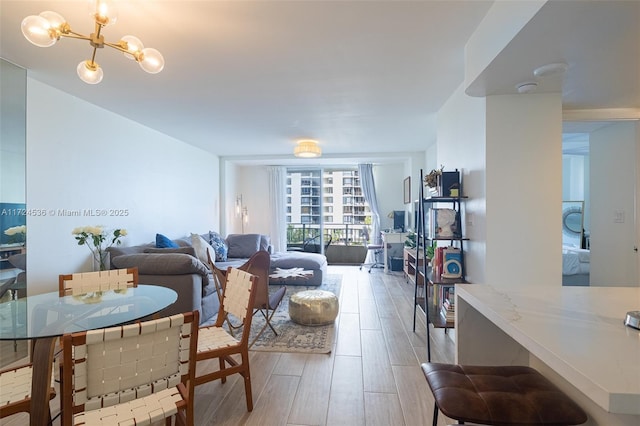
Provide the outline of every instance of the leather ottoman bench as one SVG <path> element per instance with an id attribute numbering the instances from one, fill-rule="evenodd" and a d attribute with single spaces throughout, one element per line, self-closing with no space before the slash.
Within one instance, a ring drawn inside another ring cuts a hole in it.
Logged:
<path id="1" fill-rule="evenodd" d="M 290 297 L 289 304 L 289 314 L 292 321 L 302 325 L 314 326 L 321 325 L 325 325 L 333 323 L 337 316 L 339 308 L 339 302 L 337 296 L 332 292 L 320 290 L 308 290 L 295 293 Z"/>
<path id="2" fill-rule="evenodd" d="M 578 425 L 586 422 L 588 417 L 584 411 L 546 378 L 533 368 L 522 366 L 471 366 L 431 363 L 424 363 L 421 367 L 435 399 L 433 425 L 437 424 L 438 409 L 447 416 L 458 421 L 500 426 L 523 425 Z"/>

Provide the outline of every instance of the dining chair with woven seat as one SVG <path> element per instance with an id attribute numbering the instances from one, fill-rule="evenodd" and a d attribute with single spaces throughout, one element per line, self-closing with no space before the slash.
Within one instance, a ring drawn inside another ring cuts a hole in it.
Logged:
<path id="1" fill-rule="evenodd" d="M 32 364 L 30 363 L 21 366 L 0 371 L 0 418 L 4 418 L 20 412 L 30 412 L 32 379 Z M 49 400 L 53 399 L 56 395 L 52 382 L 49 392 Z"/>
<path id="2" fill-rule="evenodd" d="M 233 374 L 240 374 L 244 380 L 246 403 L 248 411 L 252 411 L 253 406 L 248 348 L 256 289 L 258 278 L 251 274 L 236 268 L 229 267 L 224 277 L 224 286 L 218 316 L 214 325 L 200 328 L 198 336 L 198 346 L 196 358 L 198 362 L 217 358 L 219 362 L 219 369 L 212 372 L 204 372 L 195 377 L 195 386 L 221 378 L 222 383 L 226 383 L 226 377 Z M 228 317 L 233 317 L 242 323 L 242 331 L 240 336 L 235 337 L 223 327 Z M 233 357 L 240 355 L 240 361 Z"/>
<path id="3" fill-rule="evenodd" d="M 138 268 L 129 268 L 127 269 L 118 269 L 90 272 L 59 275 L 59 292 L 61 296 L 84 294 L 92 292 L 112 290 L 123 290 L 129 287 L 137 287 L 138 283 Z"/>
<path id="4" fill-rule="evenodd" d="M 198 310 L 168 317 L 121 326 L 67 334 L 62 337 L 63 352 L 61 398 L 63 402 L 62 425 L 85 425 L 150 424 L 165 419 L 166 424 L 170 426 L 172 417 L 176 416 L 176 423 L 194 426 L 194 384 L 199 315 Z"/>
<path id="5" fill-rule="evenodd" d="M 59 293 L 60 297 L 69 296 L 75 296 L 95 292 L 113 290 L 124 290 L 130 287 L 137 287 L 138 283 L 138 268 L 119 269 L 69 274 L 59 274 Z M 59 364 L 60 360 L 61 347 L 54 355 L 54 374 L 58 374 L 60 368 Z M 62 346 L 62 341 L 59 345 Z"/>

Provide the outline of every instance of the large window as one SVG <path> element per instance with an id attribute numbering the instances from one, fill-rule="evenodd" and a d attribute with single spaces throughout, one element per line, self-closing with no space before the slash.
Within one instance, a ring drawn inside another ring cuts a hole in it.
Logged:
<path id="1" fill-rule="evenodd" d="M 323 240 L 330 235 L 332 244 L 361 244 L 366 243 L 363 236 L 370 232 L 371 214 L 368 204 L 364 201 L 358 171 L 354 169 L 318 169 L 296 170 L 292 169 L 287 171 L 287 194 L 291 194 L 287 199 L 287 221 L 288 225 L 287 242 L 290 247 L 301 247 L 307 239 L 322 236 Z M 343 194 L 339 197 L 333 197 L 332 194 Z M 318 248 L 324 244 L 315 244 Z"/>

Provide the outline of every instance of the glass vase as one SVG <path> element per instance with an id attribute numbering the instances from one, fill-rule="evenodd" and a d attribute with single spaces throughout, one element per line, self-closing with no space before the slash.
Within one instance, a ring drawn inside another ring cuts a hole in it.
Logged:
<path id="1" fill-rule="evenodd" d="M 102 271 L 110 269 L 110 256 L 109 252 L 104 252 L 96 251 L 93 256 L 93 271 Z"/>

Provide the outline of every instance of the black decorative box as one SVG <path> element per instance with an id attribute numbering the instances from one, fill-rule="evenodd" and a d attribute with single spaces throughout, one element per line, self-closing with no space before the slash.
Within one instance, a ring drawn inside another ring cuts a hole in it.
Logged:
<path id="1" fill-rule="evenodd" d="M 457 169 L 456 171 L 443 171 L 440 177 L 439 196 L 448 197 L 454 197 L 463 196 L 460 192 L 460 173 Z"/>

